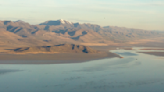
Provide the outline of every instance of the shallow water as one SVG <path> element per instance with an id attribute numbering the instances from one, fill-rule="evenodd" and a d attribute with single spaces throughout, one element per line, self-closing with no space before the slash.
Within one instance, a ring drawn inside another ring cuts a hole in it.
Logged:
<path id="1" fill-rule="evenodd" d="M 1 64 L 0 67 L 0 92 L 162 92 L 164 89 L 164 59 L 158 59 L 158 57 L 141 53 L 137 53 L 136 54 L 137 50 L 113 50 L 111 51 L 120 55 L 125 58 L 109 58 L 98 60 L 94 60 L 87 62 L 82 63 L 66 64 L 43 64 L 37 65 L 23 64 L 25 65 L 19 64 L 10 65 L 8 64 Z"/>

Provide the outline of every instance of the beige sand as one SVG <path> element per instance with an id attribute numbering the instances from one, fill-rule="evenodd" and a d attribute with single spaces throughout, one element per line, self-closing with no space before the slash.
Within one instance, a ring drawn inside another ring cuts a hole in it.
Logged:
<path id="1" fill-rule="evenodd" d="M 160 56 L 164 57 L 164 52 L 140 52 L 138 53 L 143 53 L 151 55 Z"/>
<path id="2" fill-rule="evenodd" d="M 23 55 L 22 53 L 22 55 L 16 54 L 0 54 L 0 64 L 48 64 L 65 63 L 75 63 L 84 62 L 86 61 L 99 59 L 106 58 L 120 57 L 119 55 L 112 53 L 98 53 L 94 54 L 78 53 L 55 53 L 53 54 L 27 54 Z"/>

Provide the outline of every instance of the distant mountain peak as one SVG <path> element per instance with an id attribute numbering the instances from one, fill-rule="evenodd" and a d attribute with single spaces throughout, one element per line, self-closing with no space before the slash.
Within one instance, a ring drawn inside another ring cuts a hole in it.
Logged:
<path id="1" fill-rule="evenodd" d="M 65 24 L 65 20 L 63 19 L 58 19 L 60 20 L 56 20 L 62 23 L 63 24 Z"/>
<path id="2" fill-rule="evenodd" d="M 63 24 L 74 24 L 72 22 L 64 20 L 65 19 L 60 19 L 56 21 L 59 21 Z"/>
<path id="3" fill-rule="evenodd" d="M 57 20 L 60 21 L 65 21 L 67 20 L 61 19 Z"/>
<path id="4" fill-rule="evenodd" d="M 14 21 L 17 22 L 25 22 L 21 20 L 16 20 L 18 21 Z"/>
<path id="5" fill-rule="evenodd" d="M 13 22 L 25 23 L 27 22 L 20 20 L 18 20 Z"/>
<path id="6" fill-rule="evenodd" d="M 63 19 L 58 19 L 60 20 L 53 20 L 47 21 L 43 23 L 39 24 L 42 25 L 56 25 L 67 24 L 71 24 L 72 26 L 73 22 L 67 21 Z"/>

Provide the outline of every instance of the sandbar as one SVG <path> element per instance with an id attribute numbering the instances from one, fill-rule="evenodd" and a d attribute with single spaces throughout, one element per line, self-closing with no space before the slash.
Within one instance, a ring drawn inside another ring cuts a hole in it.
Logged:
<path id="1" fill-rule="evenodd" d="M 147 54 L 151 55 L 164 57 L 164 52 L 138 52 L 141 53 Z"/>
<path id="2" fill-rule="evenodd" d="M 85 62 L 87 61 L 100 59 L 107 58 L 120 57 L 120 56 L 114 53 L 107 52 L 109 53 L 103 52 L 105 53 L 96 53 L 92 54 L 82 53 L 62 53 L 46 54 L 0 54 L 0 64 L 53 64 L 70 63 L 78 63 Z"/>

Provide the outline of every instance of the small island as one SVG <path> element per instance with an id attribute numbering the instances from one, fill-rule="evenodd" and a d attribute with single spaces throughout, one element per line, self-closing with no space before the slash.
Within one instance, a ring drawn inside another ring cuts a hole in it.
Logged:
<path id="1" fill-rule="evenodd" d="M 0 56 L 0 64 L 53 64 L 70 63 L 78 63 L 87 61 L 91 60 L 95 60 L 105 58 L 121 57 L 120 56 L 114 53 L 104 51 L 91 48 L 92 47 L 87 46 L 72 44 L 58 44 L 60 45 L 48 46 L 37 46 L 25 47 L 21 47 L 13 49 L 9 49 L 9 51 L 4 53 L 1 53 Z"/>
<path id="2" fill-rule="evenodd" d="M 100 53 L 102 52 L 93 49 L 87 46 L 80 45 L 70 44 L 59 44 L 61 45 L 47 46 L 42 46 L 26 47 L 22 47 L 11 50 L 9 53 L 16 54 L 26 54 L 31 53 L 31 54 L 46 53 Z"/>

